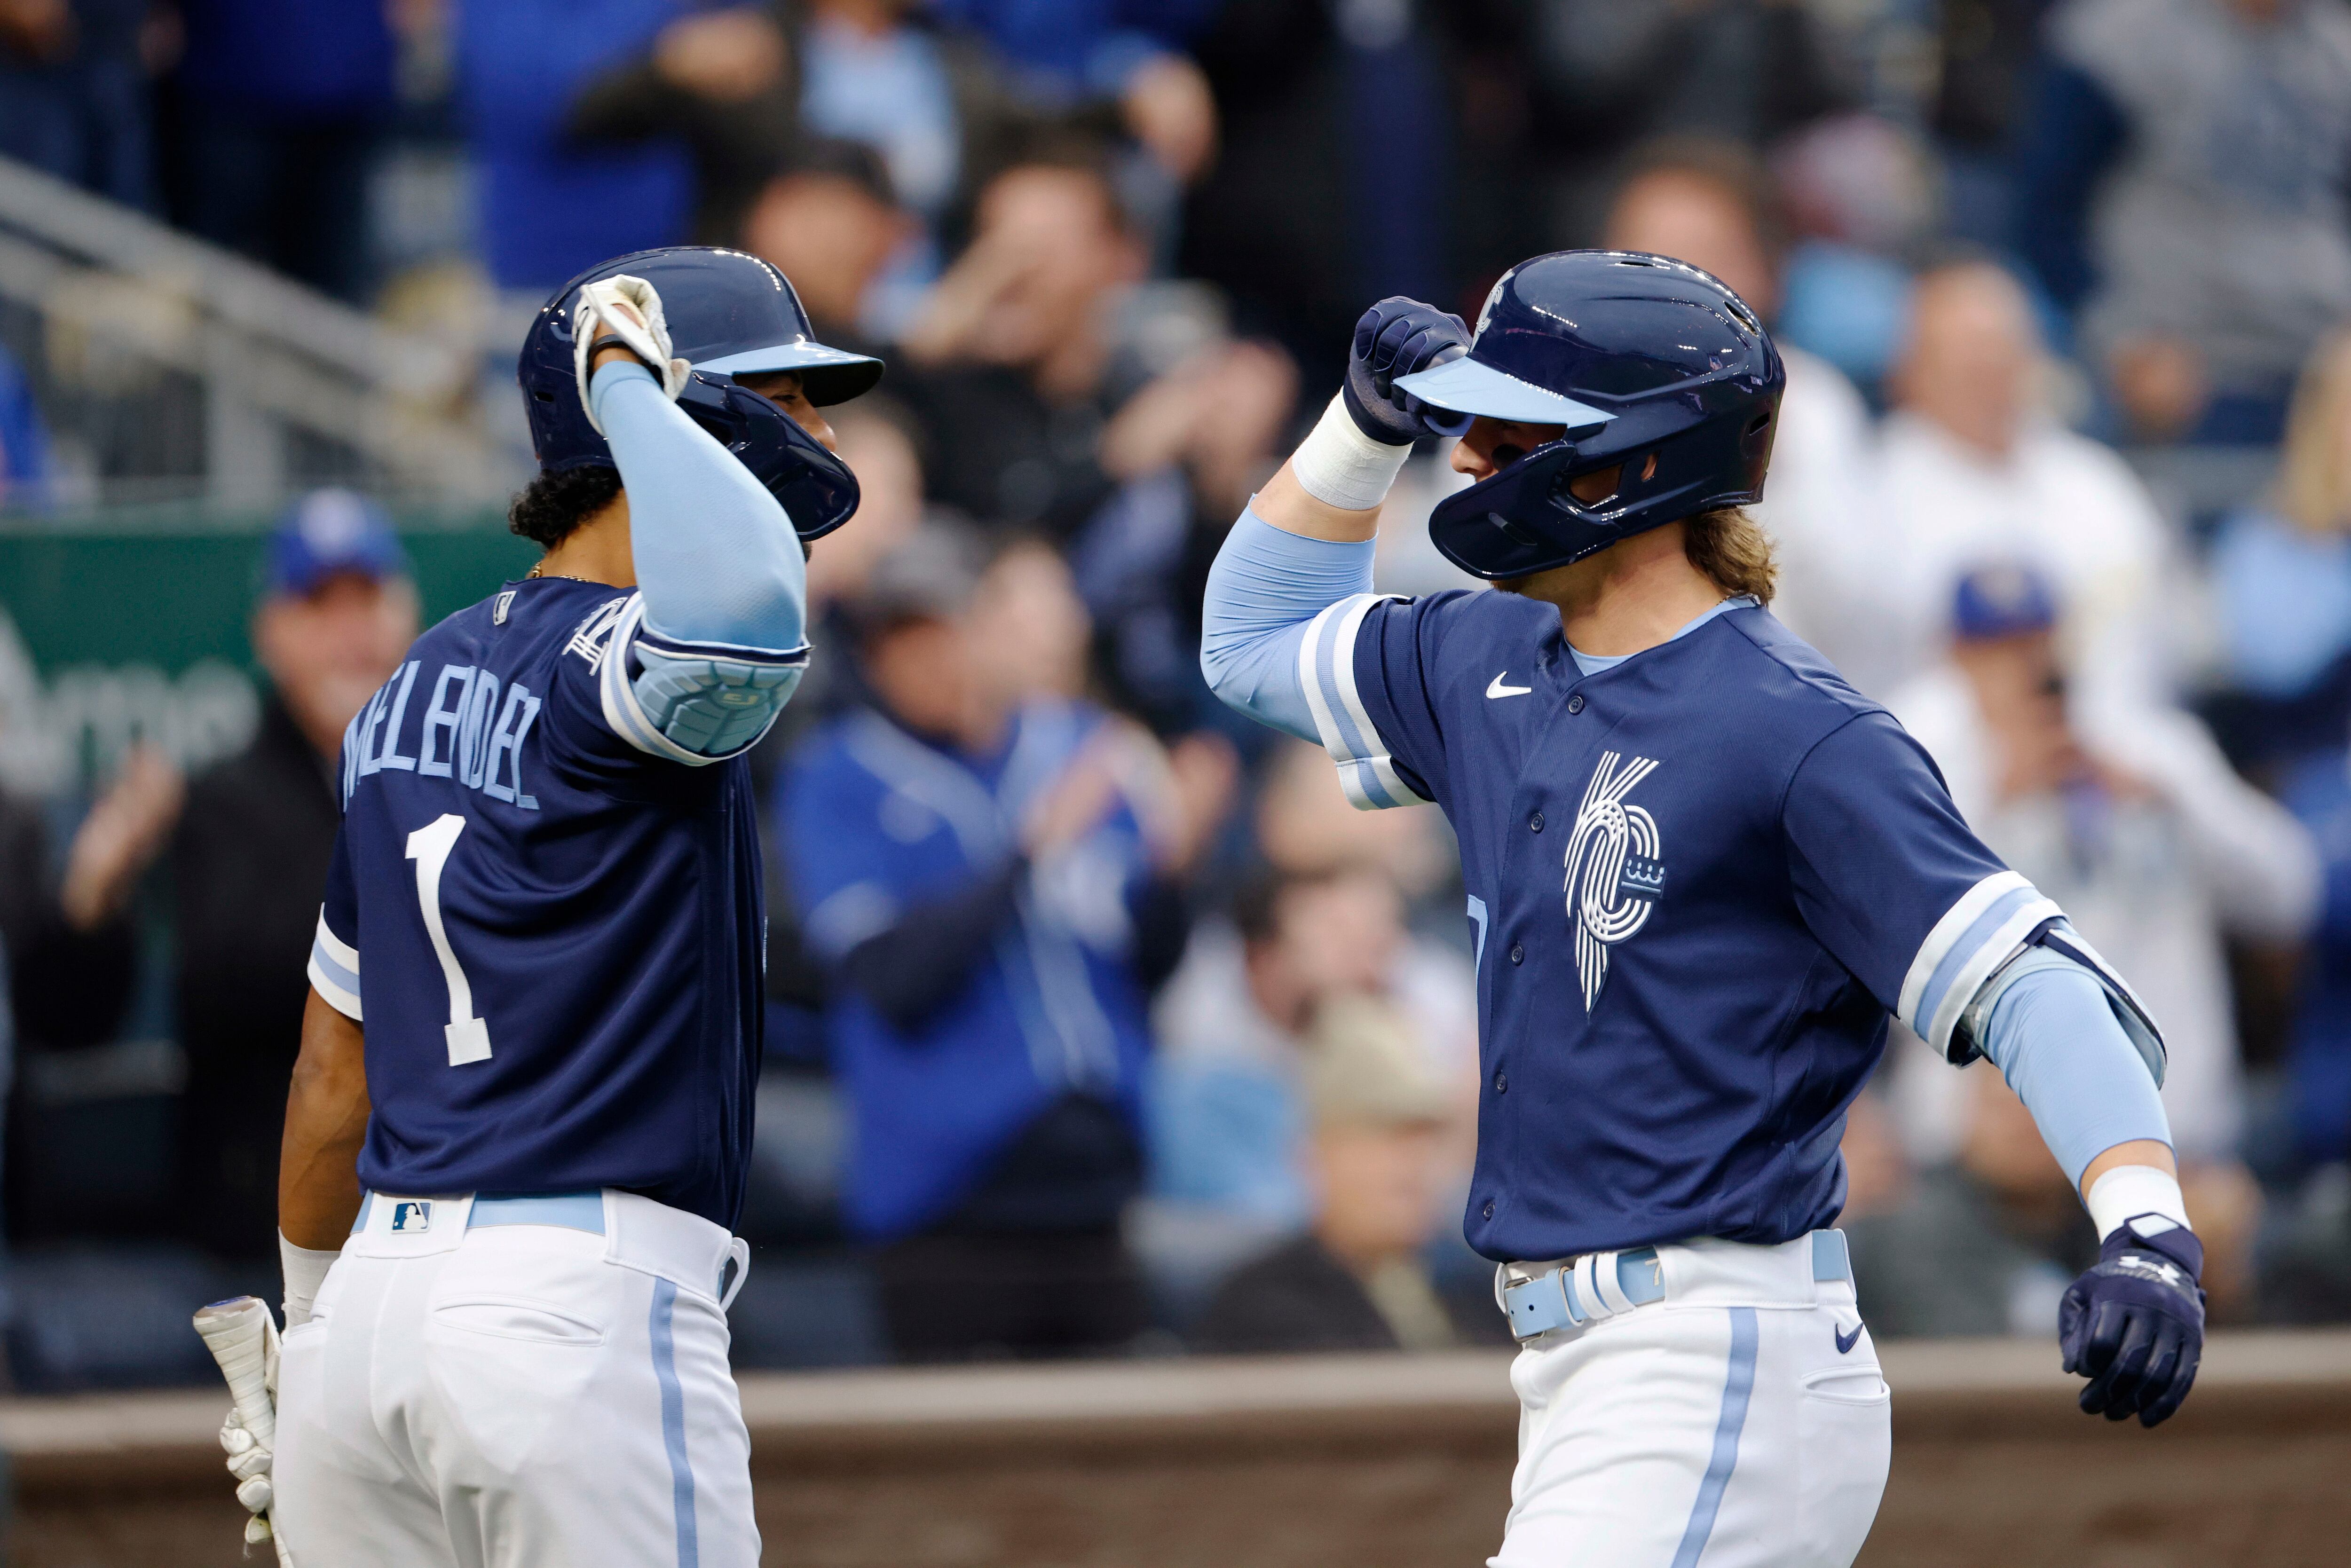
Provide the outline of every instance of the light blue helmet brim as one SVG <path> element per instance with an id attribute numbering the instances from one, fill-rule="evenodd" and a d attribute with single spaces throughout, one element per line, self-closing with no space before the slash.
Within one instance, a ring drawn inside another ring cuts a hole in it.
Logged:
<path id="1" fill-rule="evenodd" d="M 1615 415 L 1527 382 L 1466 356 L 1394 381 L 1395 387 L 1437 408 L 1519 423 L 1592 428 L 1614 419 Z"/>
<path id="2" fill-rule="evenodd" d="M 883 363 L 872 357 L 848 352 L 806 340 L 797 340 L 695 362 L 694 368 L 706 372 L 733 375 L 800 370 L 808 367 Z"/>

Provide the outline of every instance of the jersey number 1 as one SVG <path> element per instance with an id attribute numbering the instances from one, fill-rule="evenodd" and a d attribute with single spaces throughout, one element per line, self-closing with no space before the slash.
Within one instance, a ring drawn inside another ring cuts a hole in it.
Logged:
<path id="1" fill-rule="evenodd" d="M 416 862 L 417 891 L 426 929 L 443 971 L 449 996 L 450 1019 L 444 1032 L 451 1066 L 487 1060 L 493 1052 L 486 1020 L 473 1015 L 472 988 L 454 951 L 445 928 L 439 894 L 442 873 L 455 844 L 466 825 L 465 817 L 447 812 L 432 823 L 409 834 L 405 856 Z"/>

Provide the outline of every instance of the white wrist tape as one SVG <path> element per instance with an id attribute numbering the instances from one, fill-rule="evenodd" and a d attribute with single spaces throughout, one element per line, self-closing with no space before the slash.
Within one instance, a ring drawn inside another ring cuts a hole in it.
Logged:
<path id="1" fill-rule="evenodd" d="M 2173 1175 L 2149 1166 L 2125 1165 L 2107 1171 L 2093 1183 L 2085 1199 L 2102 1240 L 2134 1216 L 2161 1216 L 2169 1225 L 2141 1222 L 2140 1232 L 2154 1235 L 2170 1228 L 2190 1228 L 2179 1184 Z"/>
<path id="2" fill-rule="evenodd" d="M 1346 410 L 1343 397 L 1334 397 L 1317 424 L 1290 458 L 1292 473 L 1309 495 L 1338 509 L 1358 511 L 1381 506 L 1412 449 L 1411 444 L 1390 444 L 1367 437 Z"/>
<path id="3" fill-rule="evenodd" d="M 308 1249 L 293 1245 L 280 1231 L 279 1243 L 285 1288 L 284 1312 L 287 1329 L 309 1321 L 318 1294 L 332 1265 L 340 1255 L 340 1250 Z"/>

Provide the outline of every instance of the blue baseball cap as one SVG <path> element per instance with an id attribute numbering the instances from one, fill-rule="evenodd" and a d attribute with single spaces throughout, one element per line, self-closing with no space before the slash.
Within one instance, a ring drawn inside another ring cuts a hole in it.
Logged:
<path id="1" fill-rule="evenodd" d="M 1990 640 L 2050 631 L 2057 623 L 2059 608 L 2055 591 L 2046 576 L 2034 568 L 2022 563 L 2001 563 L 1976 568 L 1959 578 L 1953 597 L 1953 633 L 1965 641 Z"/>
<path id="2" fill-rule="evenodd" d="M 309 492 L 288 507 L 268 539 L 266 588 L 272 594 L 308 595 L 336 574 L 353 572 L 379 581 L 409 574 L 409 562 L 385 513 L 379 505 L 349 490 L 330 487 Z"/>

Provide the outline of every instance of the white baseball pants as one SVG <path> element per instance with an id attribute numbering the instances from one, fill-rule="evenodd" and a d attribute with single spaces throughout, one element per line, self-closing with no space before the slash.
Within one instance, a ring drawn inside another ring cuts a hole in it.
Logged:
<path id="1" fill-rule="evenodd" d="M 1503 1543 L 1489 1568 L 1848 1568 L 1866 1537 L 1882 1495 L 1890 1459 L 1890 1396 L 1847 1279 L 1814 1280 L 1812 1237 L 1774 1248 L 1705 1240 L 1657 1249 L 1666 1298 L 1525 1341 L 1511 1375 L 1521 1406 L 1520 1451 Z"/>
<path id="2" fill-rule="evenodd" d="M 746 1430 L 731 1371 L 719 1281 L 737 1245 L 719 1226 L 640 1197 L 611 1191 L 559 1198 L 486 1200 L 476 1215 L 471 1197 L 405 1200 L 375 1194 L 319 1292 L 315 1318 L 284 1335 L 278 1397 L 275 1516 L 296 1568 L 749 1568 L 758 1561 Z"/>

